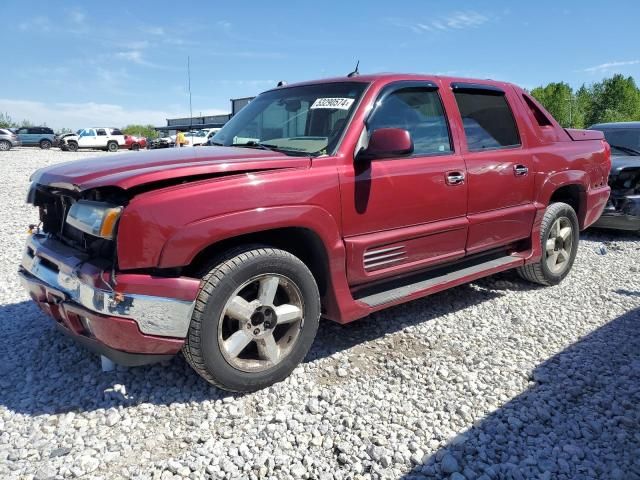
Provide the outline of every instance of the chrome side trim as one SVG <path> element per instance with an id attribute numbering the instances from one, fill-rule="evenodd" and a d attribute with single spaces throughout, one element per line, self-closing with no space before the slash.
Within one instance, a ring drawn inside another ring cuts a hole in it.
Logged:
<path id="1" fill-rule="evenodd" d="M 84 283 L 79 279 L 76 273 L 76 265 L 64 265 L 72 268 L 70 274 L 61 270 L 57 272 L 47 266 L 38 255 L 38 247 L 39 243 L 30 236 L 22 261 L 22 270 L 53 289 L 63 292 L 74 302 L 93 312 L 109 316 L 116 316 L 134 320 L 138 325 L 142 333 L 161 336 L 184 338 L 187 334 L 195 302 L 163 297 L 134 294 L 120 293 L 99 289 Z"/>

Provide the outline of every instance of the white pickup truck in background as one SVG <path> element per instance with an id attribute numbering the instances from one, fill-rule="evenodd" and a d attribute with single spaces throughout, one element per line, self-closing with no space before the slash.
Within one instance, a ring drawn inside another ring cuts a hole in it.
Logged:
<path id="1" fill-rule="evenodd" d="M 124 134 L 119 129 L 113 128 L 93 127 L 80 130 L 78 134 L 64 137 L 60 140 L 60 149 L 68 151 L 76 151 L 79 149 L 100 149 L 114 152 L 126 145 Z"/>

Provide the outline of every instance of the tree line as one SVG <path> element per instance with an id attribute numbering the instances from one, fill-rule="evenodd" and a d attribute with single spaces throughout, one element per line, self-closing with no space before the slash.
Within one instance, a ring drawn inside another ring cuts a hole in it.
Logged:
<path id="1" fill-rule="evenodd" d="M 583 85 L 575 91 L 566 82 L 553 82 L 546 85 L 534 88 L 530 93 L 545 107 L 562 126 L 576 128 L 585 128 L 597 123 L 609 122 L 640 121 L 640 90 L 631 76 L 625 77 L 619 73 L 590 85 Z"/>

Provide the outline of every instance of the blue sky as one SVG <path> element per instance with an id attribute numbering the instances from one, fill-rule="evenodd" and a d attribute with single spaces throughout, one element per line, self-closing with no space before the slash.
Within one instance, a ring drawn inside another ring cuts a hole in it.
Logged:
<path id="1" fill-rule="evenodd" d="M 500 1 L 387 1 L 257 2 L 154 1 L 64 2 L 10 0 L 3 2 L 0 41 L 5 53 L 0 74 L 0 109 L 19 121 L 24 118 L 56 128 L 135 123 L 163 124 L 166 117 L 188 115 L 186 70 L 187 54 L 191 56 L 193 114 L 229 112 L 229 98 L 253 95 L 274 86 L 278 80 L 296 81 L 347 74 L 359 58 L 361 72 L 391 71 L 447 74 L 512 81 L 528 89 L 552 81 L 566 81 L 575 86 L 596 81 L 618 72 L 640 79 L 640 52 L 635 41 L 640 2 L 630 0 L 617 2 L 553 1 L 518 2 Z"/>

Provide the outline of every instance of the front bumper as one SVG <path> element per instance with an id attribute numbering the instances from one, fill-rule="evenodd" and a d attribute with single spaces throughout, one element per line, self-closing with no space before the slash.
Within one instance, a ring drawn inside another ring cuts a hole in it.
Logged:
<path id="1" fill-rule="evenodd" d="M 88 261 L 82 253 L 44 235 L 38 234 L 29 237 L 19 272 L 23 285 L 40 308 L 56 320 L 58 326 L 85 345 L 121 364 L 135 365 L 159 360 L 179 352 L 187 333 L 199 282 L 195 279 L 175 278 L 161 278 L 138 274 L 118 274 L 112 280 L 111 273 Z M 109 285 L 115 282 L 116 291 Z"/>
<path id="2" fill-rule="evenodd" d="M 640 231 L 640 195 L 629 195 L 614 202 L 610 201 L 607 205 L 602 215 L 593 226 L 601 228 L 617 229 L 631 231 Z"/>

